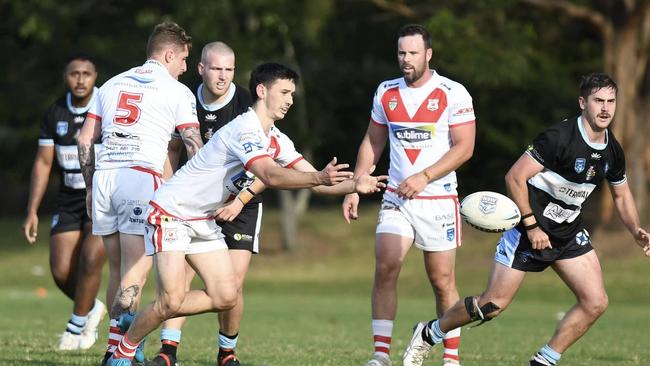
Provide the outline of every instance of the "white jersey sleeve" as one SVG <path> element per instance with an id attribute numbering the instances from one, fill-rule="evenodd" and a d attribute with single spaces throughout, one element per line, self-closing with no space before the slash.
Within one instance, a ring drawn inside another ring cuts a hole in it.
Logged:
<path id="1" fill-rule="evenodd" d="M 475 121 L 474 109 L 473 107 L 472 98 L 464 86 L 456 82 L 450 93 L 450 100 L 449 125 L 450 127 Z"/>

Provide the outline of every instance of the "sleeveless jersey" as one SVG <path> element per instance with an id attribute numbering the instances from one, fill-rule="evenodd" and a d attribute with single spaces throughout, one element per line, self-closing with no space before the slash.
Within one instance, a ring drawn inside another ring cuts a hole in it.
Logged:
<path id="1" fill-rule="evenodd" d="M 213 219 L 215 210 L 234 198 L 241 190 L 252 183 L 253 175 L 246 170 L 252 162 L 262 157 L 271 157 L 280 165 L 289 168 L 302 159 L 302 155 L 297 152 L 292 141 L 273 125 L 267 136 L 263 130 L 259 119 L 253 110 L 249 109 L 219 130 L 197 154 L 191 159 L 169 180 L 156 191 L 151 203 L 155 207 L 161 209 L 164 214 L 186 220 Z"/>
<path id="2" fill-rule="evenodd" d="M 390 162 L 387 195 L 406 178 L 437 162 L 452 146 L 450 129 L 468 123 L 474 123 L 475 119 L 471 96 L 462 85 L 432 71 L 432 78 L 423 86 L 416 88 L 407 86 L 403 78 L 386 81 L 380 84 L 374 96 L 371 117 L 371 122 L 388 128 L 390 151 Z M 428 184 L 417 198 L 422 199 L 457 195 L 456 189 L 457 185 L 456 175 L 454 171 Z"/>
<path id="3" fill-rule="evenodd" d="M 102 122 L 102 139 L 104 148 L 99 155 L 95 165 L 97 170 L 121 168 L 138 166 L 161 173 L 167 154 L 168 143 L 175 128 L 182 129 L 193 126 L 198 127 L 195 99 L 190 90 L 171 76 L 163 65 L 153 60 L 149 60 L 144 64 L 122 73 L 107 81 L 100 89 L 96 103 L 91 108 L 88 114 Z"/>
<path id="4" fill-rule="evenodd" d="M 89 108 L 95 101 L 98 89 L 94 87 L 91 99 L 86 107 L 79 108 L 72 106 L 72 96 L 70 92 L 56 100 L 49 108 L 40 127 L 39 146 L 53 146 L 55 153 L 57 164 L 61 172 L 61 183 L 58 194 L 73 195 L 85 195 L 85 183 L 80 168 L 77 146 L 77 139 Z M 96 155 L 101 148 L 101 143 L 96 143 L 95 148 Z"/>
<path id="5" fill-rule="evenodd" d="M 556 243 L 565 242 L 582 233 L 582 222 L 581 209 L 582 205 L 599 183 L 605 179 L 612 185 L 622 184 L 626 181 L 624 152 L 611 131 L 607 130 L 606 142 L 601 144 L 590 142 L 584 130 L 581 117 L 575 119 L 565 120 L 550 127 L 537 136 L 525 152 L 543 166 L 543 170 L 528 180 L 529 200 L 536 219 L 542 229 L 552 238 L 557 239 Z M 581 238 L 575 237 L 579 245 Z"/>

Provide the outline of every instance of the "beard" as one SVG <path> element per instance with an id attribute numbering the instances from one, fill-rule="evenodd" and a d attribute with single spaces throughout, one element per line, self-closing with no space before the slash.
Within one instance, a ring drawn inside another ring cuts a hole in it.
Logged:
<path id="1" fill-rule="evenodd" d="M 406 64 L 402 66 L 403 77 L 408 84 L 411 84 L 415 82 L 421 78 L 426 70 L 426 67 L 419 68 L 414 65 Z M 412 68 L 409 73 L 404 70 L 404 66 L 411 66 Z"/>

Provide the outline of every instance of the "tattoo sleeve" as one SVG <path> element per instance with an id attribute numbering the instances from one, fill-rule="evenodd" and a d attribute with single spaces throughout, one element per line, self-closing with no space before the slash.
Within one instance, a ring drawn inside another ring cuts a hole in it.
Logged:
<path id="1" fill-rule="evenodd" d="M 199 128 L 195 127 L 190 127 L 182 130 L 181 133 L 181 137 L 183 141 L 186 148 L 188 158 L 193 157 L 203 145 L 201 137 Z"/>
<path id="2" fill-rule="evenodd" d="M 78 143 L 78 152 L 81 171 L 87 188 L 92 187 L 93 175 L 95 171 L 95 159 L 94 144 L 92 143 L 87 144 L 83 143 Z"/>

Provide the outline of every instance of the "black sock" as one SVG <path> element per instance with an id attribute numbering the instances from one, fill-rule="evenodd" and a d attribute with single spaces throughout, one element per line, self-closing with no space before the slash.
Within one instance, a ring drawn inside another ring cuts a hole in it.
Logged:
<path id="1" fill-rule="evenodd" d="M 161 353 L 172 356 L 176 358 L 177 349 L 179 344 L 179 343 L 172 341 L 168 340 L 164 340 L 162 343 L 161 349 Z"/>

